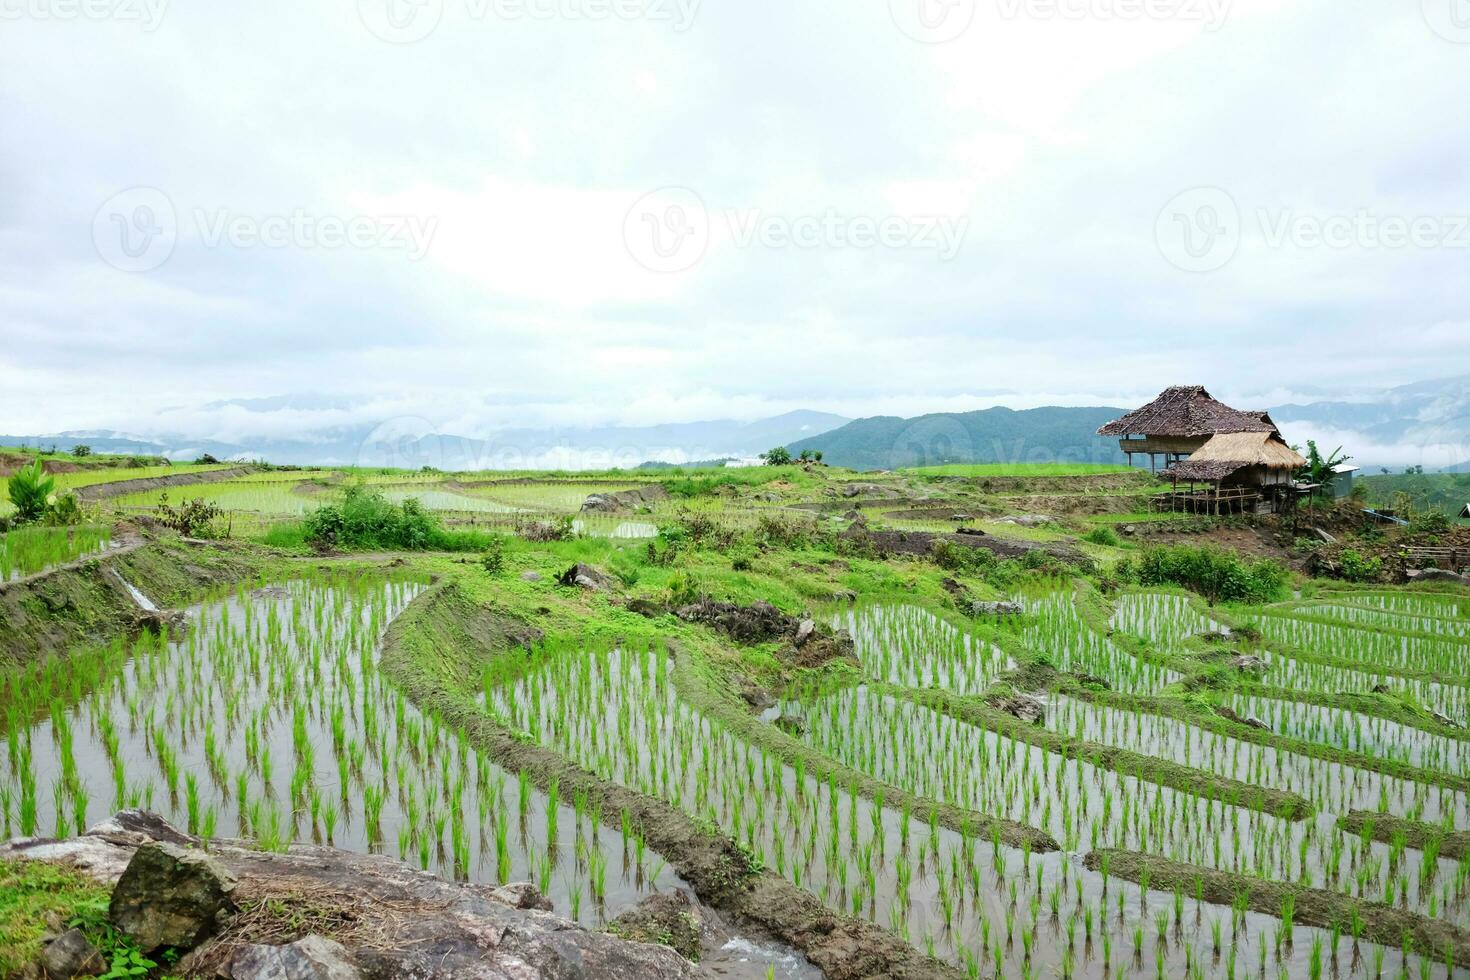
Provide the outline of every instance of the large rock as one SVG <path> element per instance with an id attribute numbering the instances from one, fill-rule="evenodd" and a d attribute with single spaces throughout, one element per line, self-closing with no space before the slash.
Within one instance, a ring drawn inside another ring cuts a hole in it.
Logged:
<path id="1" fill-rule="evenodd" d="M 669 495 L 661 484 L 650 484 L 645 486 L 622 491 L 589 495 L 580 507 L 583 512 L 596 513 L 611 513 L 633 509 L 667 499 Z"/>
<path id="2" fill-rule="evenodd" d="M 532 910 L 549 912 L 553 911 L 553 905 L 532 882 L 512 882 L 494 889 L 490 894 L 491 898 L 515 909 L 524 910 Z"/>
<path id="3" fill-rule="evenodd" d="M 690 980 L 703 975 L 671 949 L 627 942 L 607 934 L 589 931 L 550 912 L 517 908 L 489 887 L 446 880 L 415 870 L 387 856 L 357 854 L 328 847 L 294 844 L 287 853 L 264 852 L 233 841 L 214 841 L 209 856 L 238 881 L 235 892 L 241 900 L 277 902 L 284 916 L 325 906 L 339 912 L 341 929 L 331 937 L 345 952 L 323 941 L 299 939 L 301 933 L 281 937 L 298 940 L 283 948 L 263 947 L 233 969 L 240 948 L 259 941 L 250 931 L 255 917 L 239 915 L 227 921 L 221 932 L 181 958 L 168 972 L 181 976 L 269 977 L 273 980 L 352 980 L 358 970 L 364 978 L 412 977 L 416 980 L 563 980 L 628 977 L 643 980 Z M 0 849 L 0 853 L 19 858 L 63 860 L 92 848 L 76 846 L 78 840 L 89 840 L 129 856 L 157 848 L 137 828 L 155 826 L 159 835 L 190 839 L 157 820 L 121 814 L 99 826 L 97 834 L 67 841 L 18 841 Z M 133 863 L 129 860 L 124 877 L 132 876 Z"/>
<path id="4" fill-rule="evenodd" d="M 1227 720 L 1252 728 L 1263 731 L 1271 731 L 1270 727 L 1264 722 L 1252 717 L 1242 715 L 1229 706 L 1219 705 L 1214 708 L 1214 712 L 1219 716 Z"/>
<path id="5" fill-rule="evenodd" d="M 90 977 L 103 973 L 105 968 L 101 954 L 79 929 L 72 928 L 64 932 L 44 948 L 39 964 L 47 976 L 53 980 L 70 980 L 75 977 Z"/>
<path id="6" fill-rule="evenodd" d="M 1412 581 L 1451 582 L 1450 583 L 1470 586 L 1470 577 L 1453 571 L 1435 568 L 1413 569 L 1406 571 L 1406 577 Z"/>
<path id="7" fill-rule="evenodd" d="M 217 931 L 235 907 L 231 895 L 235 887 L 235 879 L 205 852 L 166 842 L 149 841 L 138 848 L 114 890 L 109 911 L 111 923 L 135 941 L 139 948 L 148 951 L 166 947 L 188 950 L 194 948 Z"/>
<path id="8" fill-rule="evenodd" d="M 604 573 L 593 567 L 584 563 L 578 563 L 558 577 L 558 584 L 567 587 L 578 587 L 592 591 L 607 591 L 613 588 L 612 579 Z"/>
<path id="9" fill-rule="evenodd" d="M 227 969 L 232 980 L 358 980 L 360 973 L 351 954 L 340 943 L 315 935 L 310 935 L 287 945 L 275 946 L 255 944 L 244 947 L 232 959 Z"/>

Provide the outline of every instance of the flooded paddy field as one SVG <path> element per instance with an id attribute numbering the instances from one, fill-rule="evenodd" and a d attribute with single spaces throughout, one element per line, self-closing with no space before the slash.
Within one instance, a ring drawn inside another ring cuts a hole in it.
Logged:
<path id="1" fill-rule="evenodd" d="M 112 544 L 112 530 L 105 526 L 87 526 L 55 527 L 33 526 L 13 529 L 0 535 L 0 584 L 44 571 L 76 560 L 104 553 Z"/>
<path id="2" fill-rule="evenodd" d="M 497 884 L 517 880 L 536 881 L 561 913 L 595 927 L 655 889 L 674 887 L 679 882 L 641 842 L 608 827 L 582 800 L 534 790 L 525 774 L 503 772 L 460 736 L 420 712 L 377 675 L 376 658 L 384 629 L 421 588 L 420 582 L 324 575 L 224 597 L 189 610 L 185 635 L 97 653 L 112 668 L 95 677 L 65 661 L 46 664 L 43 683 L 15 684 L 4 691 L 5 742 L 0 770 L 0 810 L 6 834 L 65 836 L 122 807 L 145 807 L 200 836 L 252 837 L 269 850 L 308 840 L 370 853 L 386 853 L 442 876 Z"/>

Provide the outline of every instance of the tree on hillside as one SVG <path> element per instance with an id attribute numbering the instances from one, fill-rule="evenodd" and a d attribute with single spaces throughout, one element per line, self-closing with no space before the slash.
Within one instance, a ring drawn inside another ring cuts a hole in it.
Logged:
<path id="1" fill-rule="evenodd" d="M 74 446 L 71 452 L 74 457 L 81 458 L 86 457 L 91 455 L 92 450 L 90 446 L 85 444 L 79 444 Z"/>
<path id="2" fill-rule="evenodd" d="M 777 466 L 788 465 L 793 462 L 793 458 L 787 447 L 776 447 L 762 454 L 760 458 L 764 460 L 765 464 L 771 466 Z"/>
<path id="3" fill-rule="evenodd" d="M 1297 479 L 1304 482 L 1316 484 L 1325 484 L 1332 478 L 1335 468 L 1348 462 L 1352 458 L 1344 453 L 1341 446 L 1324 456 L 1314 440 L 1308 440 L 1306 453 L 1307 463 L 1297 474 Z"/>
<path id="4" fill-rule="evenodd" d="M 10 499 L 17 511 L 17 520 L 21 523 L 33 522 L 41 519 L 46 512 L 47 500 L 54 488 L 55 480 L 44 473 L 41 460 L 37 459 L 28 466 L 22 468 L 8 479 L 8 490 Z"/>

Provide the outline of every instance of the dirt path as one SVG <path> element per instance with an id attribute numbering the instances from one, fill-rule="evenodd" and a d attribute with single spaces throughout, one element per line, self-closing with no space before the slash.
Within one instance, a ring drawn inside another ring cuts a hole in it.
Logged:
<path id="1" fill-rule="evenodd" d="M 242 466 L 228 469 L 185 473 L 159 477 L 139 478 L 92 485 L 80 488 L 75 492 L 83 502 L 92 502 L 138 492 L 169 487 L 219 482 L 237 478 L 253 472 L 253 467 Z"/>

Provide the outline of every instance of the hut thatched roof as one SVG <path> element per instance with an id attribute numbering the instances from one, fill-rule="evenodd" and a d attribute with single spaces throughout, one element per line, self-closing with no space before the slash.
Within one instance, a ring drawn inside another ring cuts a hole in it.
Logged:
<path id="1" fill-rule="evenodd" d="M 1100 428 L 1097 434 L 1105 436 L 1131 436 L 1192 437 L 1213 435 L 1217 433 L 1273 433 L 1277 428 L 1266 413 L 1240 411 L 1217 401 L 1201 386 L 1175 386 L 1167 389 L 1150 403 Z"/>
<path id="2" fill-rule="evenodd" d="M 1306 465 L 1307 460 L 1294 450 L 1275 432 L 1241 432 L 1216 434 L 1186 460 L 1163 472 L 1166 478 L 1204 482 L 1216 482 L 1242 469 L 1250 467 L 1262 467 L 1273 470 L 1295 471 Z"/>

